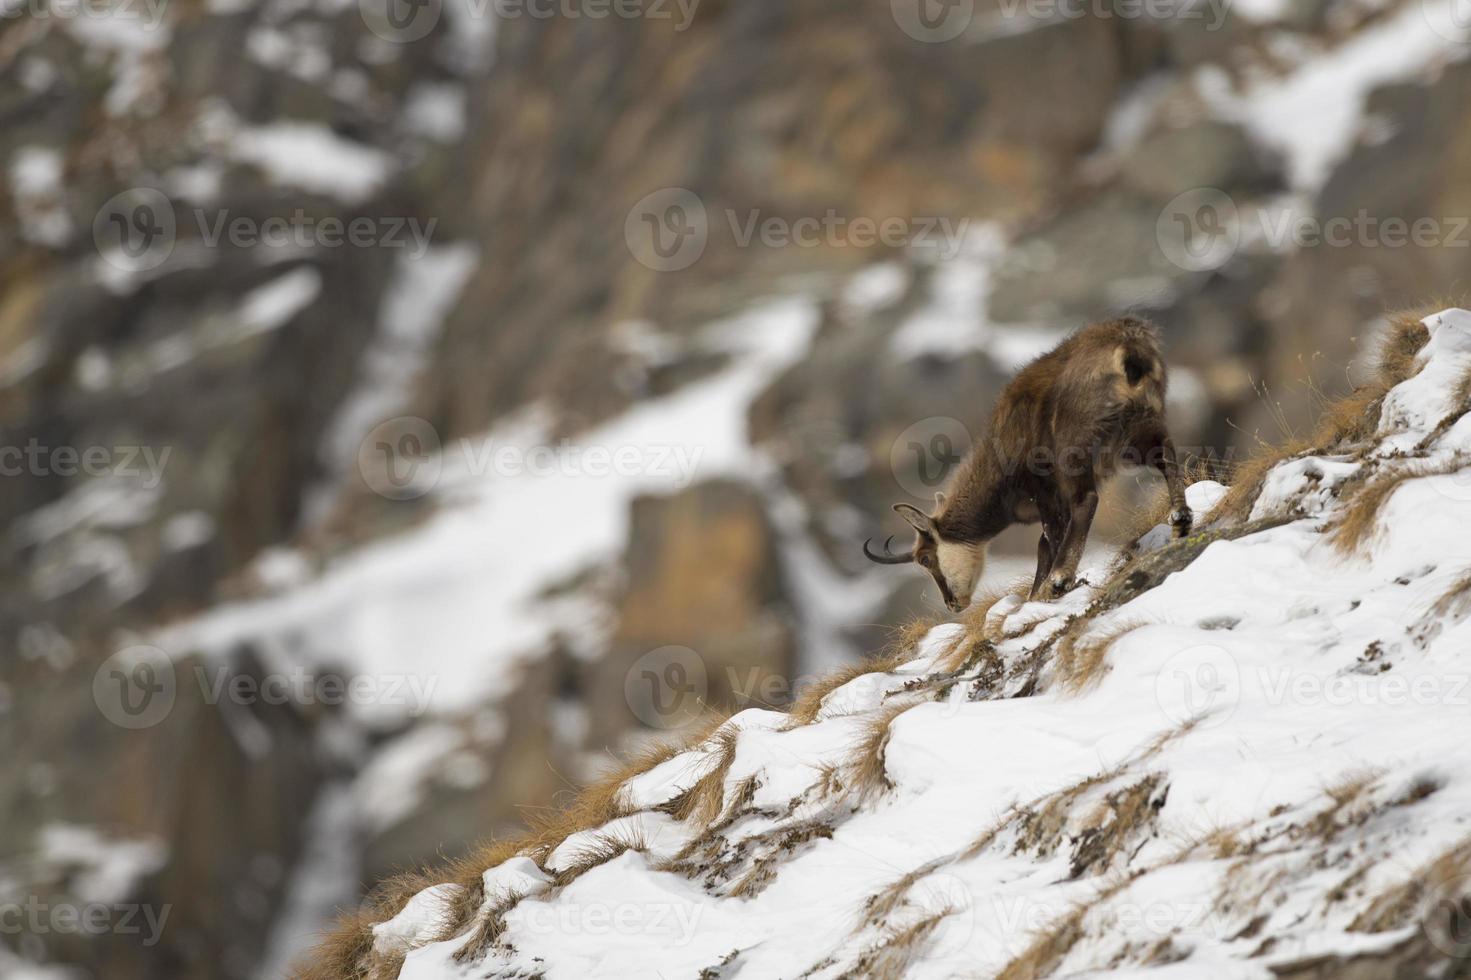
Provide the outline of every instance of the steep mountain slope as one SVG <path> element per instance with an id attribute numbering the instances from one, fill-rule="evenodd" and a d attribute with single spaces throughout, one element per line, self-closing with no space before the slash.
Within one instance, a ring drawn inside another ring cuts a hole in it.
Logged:
<path id="1" fill-rule="evenodd" d="M 1114 567 L 1094 567 L 1083 586 L 1052 604 L 1002 594 L 978 603 L 963 621 L 912 630 L 884 658 L 811 687 L 789 713 L 748 709 L 679 746 L 637 758 L 524 839 L 496 845 L 440 875 L 390 883 L 317 954 L 306 975 L 380 977 L 1007 977 L 1082 975 L 1186 977 L 1458 977 L 1471 975 L 1467 898 L 1471 898 L 1471 663 L 1464 652 L 1471 633 L 1471 311 L 1396 321 L 1383 341 L 1379 376 L 1327 411 L 1312 444 L 1285 448 L 1240 471 L 1232 489 L 1203 480 L 1189 489 L 1200 518 L 1193 536 L 1174 543 L 1157 527 Z"/>

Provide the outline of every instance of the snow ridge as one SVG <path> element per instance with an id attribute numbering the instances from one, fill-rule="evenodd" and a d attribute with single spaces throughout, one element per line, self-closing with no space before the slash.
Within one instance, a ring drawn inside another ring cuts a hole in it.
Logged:
<path id="1" fill-rule="evenodd" d="M 1344 976 L 1348 963 L 1413 965 L 1426 971 L 1471 952 L 1435 915 L 1471 892 L 1471 658 L 1471 428 L 1463 401 L 1471 360 L 1471 312 L 1450 310 L 1422 320 L 1429 335 L 1410 376 L 1383 398 L 1377 433 L 1367 444 L 1284 460 L 1268 473 L 1247 521 L 1216 518 L 1179 543 L 1152 531 L 1123 568 L 1093 567 L 1082 586 L 1056 602 L 1026 602 L 1014 594 L 926 632 L 903 655 L 827 691 L 808 725 L 785 713 L 752 708 L 620 785 L 609 820 L 490 868 L 465 921 L 449 921 L 454 886 L 436 885 L 373 930 L 380 943 L 369 973 L 420 980 L 472 977 L 932 977 L 1133 976 L 1243 978 Z M 1350 550 L 1334 537 L 1363 487 L 1394 479 L 1373 520 L 1377 531 Z M 1225 488 L 1197 482 L 1191 500 L 1203 513 Z"/>

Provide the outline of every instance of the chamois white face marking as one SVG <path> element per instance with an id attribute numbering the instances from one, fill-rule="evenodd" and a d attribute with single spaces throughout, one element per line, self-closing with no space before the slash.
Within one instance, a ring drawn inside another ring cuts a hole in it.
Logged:
<path id="1" fill-rule="evenodd" d="M 962 611 L 969 605 L 975 588 L 984 570 L 985 556 L 985 544 L 969 544 L 942 540 L 937 541 L 936 552 L 939 573 L 943 576 L 953 601 L 950 609 L 957 612 Z"/>

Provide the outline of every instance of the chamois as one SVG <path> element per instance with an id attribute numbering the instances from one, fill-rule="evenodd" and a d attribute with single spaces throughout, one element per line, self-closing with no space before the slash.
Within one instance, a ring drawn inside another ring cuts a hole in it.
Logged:
<path id="1" fill-rule="evenodd" d="M 1023 368 L 998 397 L 985 438 L 977 442 L 929 514 L 905 502 L 892 506 L 916 531 L 915 545 L 906 553 L 893 554 L 887 540 L 881 553 L 862 547 L 869 560 L 884 564 L 918 563 L 933 577 L 948 608 L 957 613 L 966 607 L 983 572 L 987 543 L 1010 525 L 1042 523 L 1031 599 L 1061 596 L 1071 588 L 1097 506 L 1099 487 L 1121 463 L 1155 466 L 1166 478 L 1172 510 L 1168 518 L 1176 538 L 1188 534 L 1192 524 L 1181 472 L 1165 421 L 1166 372 L 1155 327 L 1138 317 L 1124 317 L 1084 327 Z"/>

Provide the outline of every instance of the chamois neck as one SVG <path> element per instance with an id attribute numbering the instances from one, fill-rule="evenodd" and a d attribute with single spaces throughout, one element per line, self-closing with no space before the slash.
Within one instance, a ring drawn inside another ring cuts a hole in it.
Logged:
<path id="1" fill-rule="evenodd" d="M 988 459 L 978 452 L 968 461 L 962 472 L 962 477 L 951 486 L 943 509 L 935 518 L 942 537 L 947 540 L 971 543 L 988 540 L 1014 523 L 1005 480 Z"/>

